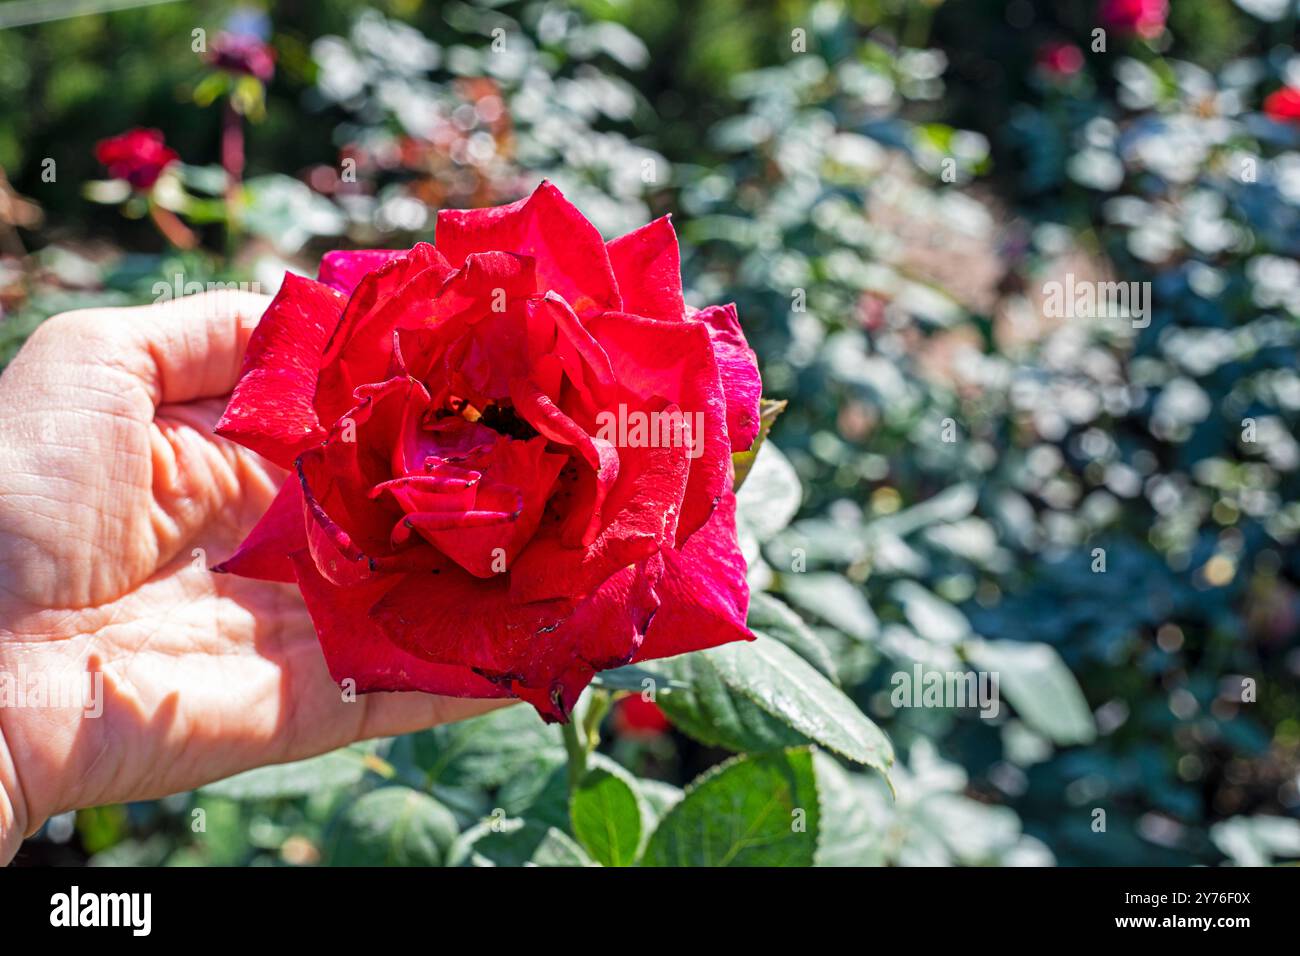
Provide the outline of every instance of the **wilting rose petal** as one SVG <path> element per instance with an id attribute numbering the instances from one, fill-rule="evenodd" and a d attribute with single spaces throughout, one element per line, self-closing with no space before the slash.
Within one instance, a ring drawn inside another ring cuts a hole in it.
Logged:
<path id="1" fill-rule="evenodd" d="M 661 603 L 638 654 L 637 660 L 666 657 L 736 641 L 754 639 L 745 624 L 748 607 L 748 590 L 745 577 L 746 565 L 737 541 L 735 523 L 735 495 L 728 491 L 706 526 L 690 538 L 683 549 L 663 551 L 664 569 L 658 588 Z"/>
<path id="2" fill-rule="evenodd" d="M 269 507 L 234 554 L 225 561 L 213 566 L 212 571 L 257 579 L 290 583 L 297 579 L 289 554 L 307 546 L 306 530 L 303 518 L 303 499 L 300 480 L 292 473 L 283 483 Z"/>
<path id="3" fill-rule="evenodd" d="M 523 678 L 512 681 L 511 688 L 516 695 L 534 705 L 547 721 L 565 721 L 582 691 L 590 682 L 596 672 L 630 663 L 635 657 L 659 603 L 655 585 L 662 573 L 663 561 L 656 555 L 633 566 L 625 567 L 611 576 L 548 636 L 550 646 L 547 653 L 522 662 L 518 669 Z M 562 664 L 557 668 L 555 662 L 557 651 Z"/>
<path id="4" fill-rule="evenodd" d="M 302 550 L 291 555 L 299 586 L 316 629 L 331 677 L 337 684 L 352 679 L 358 692 L 417 691 L 456 697 L 491 698 L 508 696 L 508 692 L 465 667 L 424 661 L 402 650 L 390 642 L 371 617 L 371 609 L 387 592 L 403 581 L 404 577 L 375 578 L 357 586 L 345 588 L 335 587 L 319 575 L 311 558 Z"/>
<path id="5" fill-rule="evenodd" d="M 340 292 L 320 283 L 288 273 L 280 289 L 251 336 L 240 377 L 225 412 L 216 429 L 218 433 L 255 451 L 283 467 L 289 467 L 300 452 L 323 439 L 325 433 L 313 406 L 322 353 L 340 318 L 346 299 Z"/>

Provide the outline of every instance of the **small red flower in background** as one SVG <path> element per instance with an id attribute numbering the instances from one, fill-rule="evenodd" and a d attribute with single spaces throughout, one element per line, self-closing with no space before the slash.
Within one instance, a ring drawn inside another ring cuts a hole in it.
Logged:
<path id="1" fill-rule="evenodd" d="M 144 191 L 152 188 L 163 171 L 180 157 L 175 151 L 166 146 L 162 133 L 155 129 L 141 129 L 137 128 L 98 142 L 95 147 L 96 160 L 104 165 L 112 178 L 127 180 L 135 189 Z"/>
<path id="2" fill-rule="evenodd" d="M 271 47 L 256 36 L 245 34 L 222 33 L 216 35 L 206 59 L 212 66 L 233 73 L 252 76 L 264 83 L 268 82 L 274 76 L 275 54 Z"/>
<path id="3" fill-rule="evenodd" d="M 1046 73 L 1055 78 L 1064 78 L 1078 74 L 1084 63 L 1083 54 L 1077 46 L 1064 42 L 1050 42 L 1044 44 L 1039 48 L 1036 59 L 1038 66 Z"/>
<path id="4" fill-rule="evenodd" d="M 1284 87 L 1269 95 L 1263 103 L 1263 111 L 1270 118 L 1278 122 L 1295 123 L 1300 123 L 1300 89 L 1292 87 Z"/>
<path id="5" fill-rule="evenodd" d="M 1104 26 L 1126 34 L 1134 34 L 1145 39 L 1152 39 L 1159 36 L 1164 30 L 1168 13 L 1168 0 L 1103 0 L 1100 10 L 1100 18 Z"/>
<path id="6" fill-rule="evenodd" d="M 619 699 L 615 704 L 612 716 L 615 731 L 619 736 L 627 738 L 650 737 L 661 735 L 671 729 L 671 724 L 662 710 L 655 702 L 647 700 L 638 693 Z"/>

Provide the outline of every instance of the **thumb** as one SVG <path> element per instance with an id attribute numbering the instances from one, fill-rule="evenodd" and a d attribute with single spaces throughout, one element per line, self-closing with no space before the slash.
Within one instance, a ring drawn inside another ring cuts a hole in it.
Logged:
<path id="1" fill-rule="evenodd" d="M 75 607 L 101 603 L 137 585 L 248 482 L 247 461 L 224 442 L 209 441 L 192 429 L 177 431 L 156 408 L 165 402 L 167 411 L 219 404 L 236 380 L 251 329 L 269 301 L 266 296 L 232 291 L 212 293 L 139 308 L 82 310 L 50 318 L 35 332 L 0 379 L 0 571 L 7 589 L 39 607 Z"/>

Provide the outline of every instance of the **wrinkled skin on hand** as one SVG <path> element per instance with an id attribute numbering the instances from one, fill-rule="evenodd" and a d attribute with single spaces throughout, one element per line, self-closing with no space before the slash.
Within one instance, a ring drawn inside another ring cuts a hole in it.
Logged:
<path id="1" fill-rule="evenodd" d="M 733 305 L 693 310 L 683 304 L 677 236 L 665 217 L 610 243 L 552 186 L 545 183 L 524 201 L 493 209 L 441 212 L 435 241 L 404 252 L 371 251 L 327 254 L 317 281 L 290 275 L 259 325 L 219 432 L 293 472 L 252 534 L 218 570 L 271 581 L 298 583 L 313 618 L 332 676 L 363 691 L 414 690 L 465 697 L 520 697 L 550 720 L 565 720 L 583 688 L 603 669 L 747 639 L 745 565 L 737 545 L 731 454 L 749 449 L 758 431 L 761 382 Z"/>
<path id="2" fill-rule="evenodd" d="M 88 673 L 102 675 L 102 716 L 87 718 L 82 705 L 0 706 L 0 863 L 9 859 L 22 835 L 62 810 L 166 795 L 260 765 L 316 755 L 357 739 L 407 732 L 484 711 L 490 704 L 418 694 L 378 694 L 345 703 L 323 664 L 312 624 L 295 587 L 212 574 L 204 565 L 235 548 L 266 510 L 286 475 L 283 469 L 212 433 L 239 371 L 250 331 L 269 302 L 263 295 L 215 293 L 144 308 L 87 310 L 54 317 L 39 328 L 0 378 L 0 673 L 15 681 L 82 682 Z"/>

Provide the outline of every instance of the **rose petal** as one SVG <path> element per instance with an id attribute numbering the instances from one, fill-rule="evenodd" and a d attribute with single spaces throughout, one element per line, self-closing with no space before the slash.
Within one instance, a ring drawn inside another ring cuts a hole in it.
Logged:
<path id="1" fill-rule="evenodd" d="M 662 572 L 663 561 L 656 555 L 637 565 L 626 567 L 613 575 L 569 616 L 528 659 L 515 665 L 519 676 L 511 680 L 510 687 L 517 696 L 533 705 L 547 722 L 566 721 L 580 694 L 598 671 L 629 664 L 635 657 L 659 602 L 654 586 Z"/>
<path id="2" fill-rule="evenodd" d="M 562 537 L 556 533 L 538 534 L 514 563 L 511 570 L 511 596 L 514 601 L 527 602 L 564 597 L 585 597 L 620 568 L 642 561 L 673 542 L 689 474 L 687 453 L 684 447 L 626 448 L 620 454 L 619 477 L 602 508 L 608 522 L 589 547 L 566 547 Z"/>
<path id="3" fill-rule="evenodd" d="M 749 599 L 745 562 L 737 541 L 735 521 L 735 496 L 728 490 L 706 525 L 690 537 L 680 551 L 669 549 L 663 550 L 664 572 L 657 586 L 660 604 L 638 653 L 637 661 L 665 657 L 716 646 L 733 641 L 754 639 L 745 624 Z"/>
<path id="4" fill-rule="evenodd" d="M 685 317 L 678 242 L 669 216 L 664 216 L 607 244 L 607 250 L 623 301 L 622 311 L 665 321 L 680 321 Z"/>
<path id="5" fill-rule="evenodd" d="M 394 318 L 391 313 L 397 304 L 410 301 L 404 288 L 419 276 L 425 286 L 438 287 L 454 272 L 435 248 L 427 243 L 419 243 L 406 253 L 387 260 L 375 270 L 365 274 L 355 288 L 319 362 L 320 374 L 314 405 L 322 423 L 331 425 L 354 404 L 353 392 L 356 387 L 386 379 L 394 363 L 393 348 Z"/>
<path id="6" fill-rule="evenodd" d="M 226 409 L 216 428 L 217 433 L 261 454 L 286 469 L 302 450 L 320 442 L 325 435 L 313 405 L 322 353 L 342 314 L 345 298 L 337 291 L 320 283 L 287 272 L 281 288 L 251 336 L 240 377 Z"/>
<path id="7" fill-rule="evenodd" d="M 498 435 L 496 444 L 486 456 L 476 457 L 472 464 L 485 475 L 476 487 L 473 508 L 459 515 L 446 514 L 431 520 L 430 516 L 407 515 L 410 523 L 441 551 L 474 576 L 489 577 L 506 572 L 520 550 L 531 540 L 539 524 L 557 476 L 568 460 L 567 456 L 547 452 L 547 439 L 540 436 L 526 442 Z M 494 514 L 500 520 L 488 520 Z"/>
<path id="8" fill-rule="evenodd" d="M 423 275 L 414 280 L 384 318 L 390 327 L 395 327 L 403 344 L 403 352 L 410 375 L 430 382 L 435 403 L 441 405 L 454 390 L 462 398 L 484 403 L 501 397 L 508 379 L 528 366 L 523 299 L 535 293 L 537 280 L 531 259 L 510 253 L 470 254 L 462 268 L 435 287 Z"/>
<path id="9" fill-rule="evenodd" d="M 282 484 L 271 504 L 233 555 L 212 568 L 213 572 L 234 574 L 244 577 L 270 581 L 293 582 L 296 578 L 290 553 L 307 546 L 301 485 L 296 475 L 291 474 Z"/>
<path id="10" fill-rule="evenodd" d="M 407 575 L 375 603 L 371 616 L 396 645 L 427 661 L 463 665 L 499 679 L 511 673 L 517 661 L 524 659 L 529 649 L 545 648 L 545 635 L 555 630 L 572 609 L 572 602 L 564 600 L 520 604 L 510 599 L 508 582 L 503 574 L 481 579 L 455 566 L 434 576 Z"/>
<path id="11" fill-rule="evenodd" d="M 663 567 L 657 556 L 635 566 L 622 568 L 576 608 L 565 600 L 520 605 L 511 601 L 503 579 L 485 580 L 454 572 L 438 576 L 434 583 L 409 575 L 376 602 L 371 614 L 395 644 L 429 662 L 458 662 L 470 667 L 534 705 L 546 720 L 564 720 L 596 670 L 624 664 L 634 657 L 659 601 L 653 588 Z"/>
<path id="12" fill-rule="evenodd" d="M 505 690 L 462 666 L 431 663 L 408 653 L 391 643 L 370 617 L 370 610 L 383 596 L 405 580 L 405 576 L 389 576 L 373 579 L 351 587 L 335 587 L 320 576 L 310 556 L 304 551 L 297 551 L 291 556 L 299 587 L 315 626 L 329 672 L 336 684 L 351 679 L 359 692 L 416 690 L 455 697 L 490 698 L 509 696 Z"/>
<path id="13" fill-rule="evenodd" d="M 317 280 L 347 295 L 351 295 L 364 276 L 378 269 L 391 259 L 407 254 L 405 250 L 333 250 L 325 253 L 321 260 Z"/>
<path id="14" fill-rule="evenodd" d="M 619 385 L 641 401 L 628 402 L 624 413 L 649 414 L 644 402 L 658 397 L 678 404 L 691 423 L 690 476 L 677 533 L 678 546 L 706 522 L 731 479 L 731 444 L 726 431 L 726 402 L 709 334 L 703 323 L 671 323 L 613 312 L 603 314 L 588 325 L 609 356 Z"/>
<path id="15" fill-rule="evenodd" d="M 340 554 L 347 562 L 373 565 L 389 552 L 391 529 L 402 513 L 389 495 L 370 496 L 372 489 L 393 477 L 391 462 L 393 450 L 399 446 L 401 430 L 411 407 L 425 408 L 429 397 L 421 384 L 409 378 L 397 377 L 384 382 L 357 388 L 356 405 L 337 421 L 326 442 L 304 452 L 296 462 L 309 518 L 308 533 L 315 557 L 331 562 Z M 326 564 L 320 566 L 321 573 L 332 579 L 341 574 L 347 581 L 364 570 Z M 322 546 L 327 539 L 333 549 Z"/>
<path id="16" fill-rule="evenodd" d="M 690 312 L 689 319 L 704 323 L 709 330 L 725 396 L 727 411 L 727 429 L 733 452 L 747 451 L 752 445 L 760 429 L 760 402 L 762 390 L 756 355 L 749 346 L 742 331 L 735 304 L 731 303 Z"/>
<path id="17" fill-rule="evenodd" d="M 528 302 L 530 319 L 542 324 L 549 320 L 551 326 L 554 354 L 562 370 L 584 400 L 586 408 L 592 413 L 607 404 L 615 384 L 614 373 L 608 356 L 568 305 L 551 291 L 542 300 Z M 536 356 L 530 364 L 535 368 L 540 356 Z"/>
<path id="18" fill-rule="evenodd" d="M 569 512 L 560 532 L 561 543 L 566 547 L 585 548 L 593 543 L 604 524 L 605 502 L 616 482 L 619 472 L 619 458 L 617 450 L 610 442 L 598 438 L 591 440 L 599 459 L 599 467 L 579 469 L 572 490 L 572 499 L 569 503 Z"/>
<path id="19" fill-rule="evenodd" d="M 534 258 L 541 290 L 555 289 L 582 318 L 601 311 L 621 309 L 622 302 L 603 239 L 593 225 L 549 182 L 543 182 L 529 197 L 508 205 L 485 209 L 440 211 L 437 216 L 436 247 L 454 264 L 477 252 L 508 251 Z"/>

